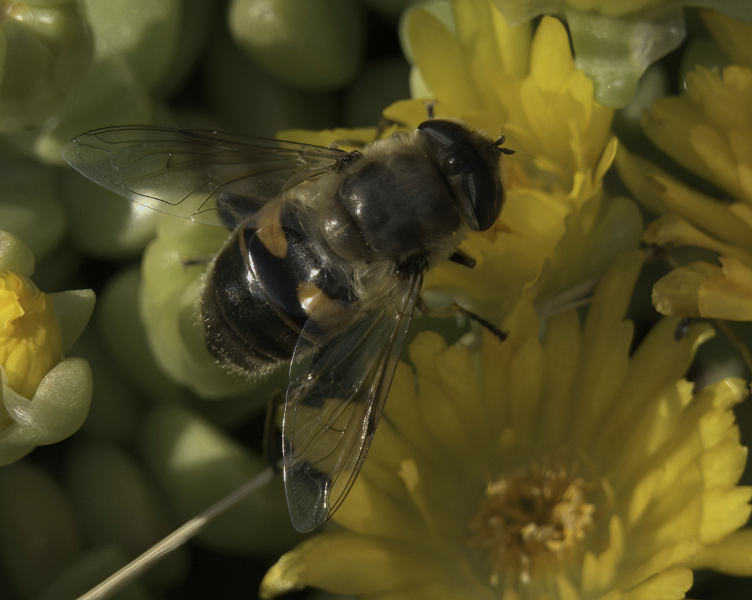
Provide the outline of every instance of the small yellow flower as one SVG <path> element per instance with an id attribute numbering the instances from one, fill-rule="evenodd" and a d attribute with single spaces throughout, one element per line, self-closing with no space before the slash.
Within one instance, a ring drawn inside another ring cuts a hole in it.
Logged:
<path id="1" fill-rule="evenodd" d="M 720 73 L 700 66 L 686 76 L 687 96 L 659 98 L 642 116 L 643 130 L 653 143 L 679 163 L 717 186 L 737 200 L 752 202 L 752 185 L 750 173 L 752 166 L 752 95 L 752 70 L 732 64 Z"/>
<path id="2" fill-rule="evenodd" d="M 492 0 L 509 24 L 519 25 L 541 15 L 560 15 L 567 23 L 578 65 L 593 82 L 595 96 L 601 104 L 614 108 L 625 108 L 634 97 L 640 79 L 649 66 L 680 46 L 687 36 L 684 14 L 685 7 L 698 4 L 689 0 L 539 0 L 533 2 L 517 0 Z M 749 6 L 736 0 L 711 0 L 704 6 L 739 19 L 749 20 Z"/>
<path id="3" fill-rule="evenodd" d="M 606 196 L 601 183 L 613 160 L 617 145 L 609 130 L 613 112 L 593 101 L 593 83 L 575 67 L 566 30 L 556 18 L 544 17 L 533 35 L 529 26 L 510 27 L 489 2 L 454 2 L 455 34 L 428 11 L 419 8 L 412 11 L 405 25 L 409 49 L 428 95 L 436 99 L 435 115 L 458 118 L 493 135 L 504 130 L 508 146 L 518 152 L 501 160 L 507 171 L 507 197 L 499 221 L 490 231 L 469 236 L 461 250 L 477 261 L 474 270 L 447 262 L 427 274 L 423 292 L 431 304 L 431 295 L 455 301 L 498 325 L 514 306 L 523 290 L 533 286 L 537 303 L 543 302 L 583 281 L 600 276 L 615 255 L 636 246 L 643 226 L 636 207 L 627 199 Z M 399 102 L 384 110 L 385 117 L 414 128 L 426 118 L 425 99 Z"/>
<path id="4" fill-rule="evenodd" d="M 83 330 L 93 311 L 94 295 L 90 290 L 62 292 L 50 295 L 42 294 L 29 279 L 34 267 L 34 258 L 30 250 L 15 236 L 0 230 L 0 466 L 13 462 L 27 454 L 37 445 L 54 443 L 68 437 L 80 427 L 88 412 L 92 391 L 91 372 L 87 362 L 78 358 L 64 358 L 64 354 L 72 345 Z"/>
<path id="5" fill-rule="evenodd" d="M 500 218 L 490 232 L 469 236 L 461 249 L 478 262 L 472 270 L 452 263 L 443 263 L 427 273 L 423 291 L 429 300 L 432 295 L 447 296 L 497 324 L 503 320 L 518 300 L 522 292 L 529 289 L 537 304 L 544 302 L 586 280 L 599 277 L 619 252 L 636 247 L 642 230 L 641 218 L 634 204 L 625 198 L 608 196 L 603 189 L 602 179 L 612 162 L 617 147 L 614 139 L 605 150 L 599 164 L 594 168 L 578 174 L 573 188 L 567 193 L 562 190 L 545 191 L 532 186 L 513 188 L 509 190 Z"/>
<path id="6" fill-rule="evenodd" d="M 614 111 L 597 104 L 593 99 L 593 83 L 574 64 L 568 36 L 561 22 L 551 17 L 544 17 L 533 36 L 528 26 L 509 27 L 501 15 L 486 2 L 454 3 L 457 34 L 453 33 L 426 10 L 416 9 L 410 13 L 406 25 L 408 40 L 414 63 L 426 85 L 426 94 L 435 99 L 437 116 L 451 116 L 462 120 L 491 134 L 506 133 L 508 146 L 519 152 L 515 158 L 533 162 L 525 172 L 541 173 L 546 188 L 554 186 L 570 188 L 577 172 L 594 167 L 611 137 L 609 130 Z M 385 110 L 384 116 L 413 128 L 427 117 L 423 99 L 405 103 L 400 102 Z"/>
<path id="7" fill-rule="evenodd" d="M 702 261 L 678 268 L 657 283 L 654 289 L 654 305 L 663 314 L 741 320 L 752 320 L 752 168 L 752 69 L 733 65 L 724 69 L 722 74 L 700 67 L 686 77 L 688 96 L 661 98 L 643 116 L 643 128 L 651 141 L 677 162 L 718 187 L 731 201 L 718 200 L 681 182 L 648 162 L 620 149 L 616 162 L 622 179 L 636 198 L 662 216 L 648 226 L 642 240 L 649 244 L 699 247 L 711 251 L 710 256 L 717 255 L 721 266 Z"/>
<path id="8" fill-rule="evenodd" d="M 52 299 L 48 295 L 41 293 L 31 281 L 24 277 L 9 272 L 0 274 L 0 363 L 9 386 L 22 395 L 28 398 L 32 397 L 42 379 L 50 369 L 62 360 L 62 339 L 59 326 L 55 316 Z"/>
<path id="9" fill-rule="evenodd" d="M 262 581 L 261 596 L 267 598 L 307 586 L 375 599 L 604 599 L 681 599 L 692 583 L 692 569 L 710 567 L 740 575 L 752 575 L 752 536 L 742 528 L 750 513 L 751 488 L 735 487 L 747 459 L 731 409 L 748 394 L 744 380 L 725 379 L 698 391 L 682 377 L 698 346 L 714 334 L 708 323 L 697 323 L 677 337 L 678 319 L 665 319 L 630 353 L 633 325 L 623 319 L 643 257 L 637 251 L 616 260 L 599 285 L 584 326 L 574 310 L 548 320 L 543 337 L 530 298 L 523 298 L 505 323 L 511 335 L 503 343 L 486 333 L 479 349 L 447 345 L 438 334 L 424 333 L 409 348 L 415 371 L 400 364 L 386 410 L 365 465 L 346 502 L 333 517 L 342 528 L 318 534 L 283 556 Z"/>

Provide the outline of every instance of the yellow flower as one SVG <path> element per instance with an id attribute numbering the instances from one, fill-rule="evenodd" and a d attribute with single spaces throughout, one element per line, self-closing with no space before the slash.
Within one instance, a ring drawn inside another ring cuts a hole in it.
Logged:
<path id="1" fill-rule="evenodd" d="M 33 283 L 24 277 L 9 272 L 0 274 L 0 364 L 11 388 L 26 397 L 31 398 L 45 374 L 62 359 L 62 339 L 59 326 L 55 317 L 52 299 L 39 291 Z"/>
<path id="2" fill-rule="evenodd" d="M 529 26 L 510 27 L 489 2 L 454 2 L 453 6 L 456 34 L 425 9 L 412 10 L 405 26 L 410 53 L 428 94 L 435 99 L 435 115 L 457 118 L 495 135 L 504 130 L 508 146 L 518 153 L 502 159 L 507 169 L 507 197 L 499 221 L 490 231 L 469 236 L 461 249 L 478 263 L 473 270 L 447 262 L 427 274 L 423 293 L 431 304 L 441 304 L 447 297 L 499 325 L 525 289 L 533 286 L 539 304 L 579 283 L 601 275 L 614 256 L 636 246 L 643 226 L 636 207 L 628 199 L 607 197 L 601 183 L 613 159 L 617 146 L 609 131 L 613 112 L 593 101 L 593 84 L 574 64 L 566 31 L 559 20 L 544 16 L 533 36 Z M 425 99 L 396 103 L 384 111 L 385 117 L 413 128 L 426 119 Z M 441 298 L 431 303 L 432 294 Z"/>
<path id="3" fill-rule="evenodd" d="M 617 157 L 617 166 L 623 180 L 635 197 L 662 216 L 648 226 L 643 239 L 648 244 L 700 247 L 710 251 L 710 261 L 717 255 L 720 265 L 702 261 L 678 268 L 658 282 L 654 289 L 654 305 L 665 315 L 698 316 L 735 320 L 752 320 L 752 69 L 734 65 L 724 69 L 722 75 L 699 66 L 686 77 L 688 96 L 661 98 L 643 116 L 643 128 L 653 143 L 680 164 L 719 188 L 731 201 L 720 200 L 684 184 L 655 166 L 621 149 Z"/>
<path id="4" fill-rule="evenodd" d="M 643 226 L 637 207 L 627 198 L 608 196 L 603 189 L 603 179 L 612 163 L 617 145 L 609 130 L 613 112 L 593 101 L 593 84 L 574 65 L 566 30 L 559 20 L 545 16 L 533 35 L 528 25 L 510 28 L 489 1 L 453 3 L 455 33 L 425 8 L 411 10 L 405 26 L 407 45 L 436 116 L 461 119 L 470 126 L 497 135 L 503 130 L 515 155 L 501 158 L 508 191 L 500 218 L 489 231 L 469 235 L 460 249 L 477 262 L 473 270 L 447 261 L 427 273 L 422 293 L 429 306 L 438 307 L 454 301 L 498 326 L 529 287 L 537 305 L 556 301 L 556 296 L 578 284 L 597 279 L 619 253 L 636 248 Z M 371 142 L 377 134 L 389 135 L 395 128 L 384 131 L 369 129 L 310 132 L 295 130 L 281 133 L 280 138 L 325 146 L 344 141 Z M 428 118 L 425 98 L 397 102 L 384 111 L 384 117 L 411 130 Z"/>
<path id="5" fill-rule="evenodd" d="M 34 258 L 30 250 L 15 236 L 0 230 L 0 466 L 18 460 L 38 445 L 54 443 L 68 437 L 80 427 L 88 412 L 92 390 L 91 373 L 87 362 L 78 358 L 64 358 L 64 354 L 72 345 L 83 330 L 93 311 L 94 295 L 90 290 L 62 292 L 50 295 L 42 294 L 29 279 L 34 267 Z"/>
<path id="6" fill-rule="evenodd" d="M 642 221 L 634 204 L 625 198 L 608 196 L 603 192 L 602 180 L 612 161 L 616 148 L 615 140 L 606 149 L 597 168 L 582 173 L 569 193 L 559 190 L 547 192 L 533 187 L 518 187 L 510 190 L 500 217 L 494 228 L 484 234 L 470 235 L 461 249 L 478 262 L 473 269 L 446 262 L 427 273 L 423 291 L 429 301 L 432 296 L 448 297 L 497 324 L 504 319 L 524 291 L 530 289 L 537 305 L 549 300 L 580 283 L 600 276 L 620 251 L 636 248 L 642 229 Z"/>
<path id="7" fill-rule="evenodd" d="M 508 0 L 492 0 L 509 24 L 518 25 L 541 15 L 560 15 L 567 23 L 578 65 L 593 82 L 595 96 L 601 104 L 614 108 L 625 108 L 634 97 L 640 79 L 650 65 L 679 47 L 687 36 L 684 14 L 684 7 L 698 4 L 689 0 L 538 0 L 534 1 Z M 749 21 L 749 4 L 734 0 L 711 0 L 703 4 L 728 16 Z M 719 45 L 725 49 L 735 45 L 734 41 Z M 713 33 L 713 28 L 706 18 L 709 30 Z"/>
<path id="8" fill-rule="evenodd" d="M 735 487 L 747 459 L 731 409 L 748 394 L 743 380 L 725 379 L 698 391 L 682 377 L 699 345 L 714 334 L 708 323 L 696 323 L 677 336 L 678 319 L 661 320 L 631 354 L 633 326 L 624 316 L 643 257 L 637 252 L 618 258 L 600 283 L 583 326 L 574 310 L 550 318 L 541 337 L 540 323 L 529 298 L 523 298 L 505 323 L 511 335 L 503 343 L 486 333 L 479 349 L 449 346 L 435 333 L 422 334 L 409 348 L 415 371 L 400 364 L 386 410 L 360 477 L 334 519 L 342 527 L 316 535 L 282 557 L 261 582 L 262 598 L 309 586 L 376 599 L 576 599 L 597 598 L 638 600 L 683 598 L 692 581 L 692 568 L 709 567 L 741 575 L 752 575 L 752 537 L 749 530 L 736 531 L 748 520 L 752 488 Z"/>
<path id="9" fill-rule="evenodd" d="M 614 111 L 597 104 L 593 99 L 593 83 L 574 64 L 568 36 L 561 21 L 545 16 L 532 36 L 529 26 L 509 27 L 502 16 L 487 2 L 457 2 L 453 4 L 457 31 L 456 36 L 428 11 L 418 8 L 410 13 L 405 26 L 410 52 L 426 88 L 426 95 L 436 99 L 436 116 L 452 116 L 495 135 L 504 130 L 508 139 L 507 145 L 518 152 L 517 158 L 531 163 L 524 172 L 541 173 L 546 187 L 571 187 L 575 173 L 594 167 L 611 137 L 609 130 Z M 385 117 L 414 128 L 427 117 L 423 99 L 400 102 L 384 110 Z"/>
<path id="10" fill-rule="evenodd" d="M 752 88 L 752 69 L 733 65 L 724 69 L 722 74 L 700 66 L 686 76 L 687 96 L 660 98 L 643 114 L 642 123 L 645 133 L 655 145 L 685 167 L 716 185 L 735 199 L 752 203 L 752 186 L 750 172 L 752 168 L 752 101 L 750 95 Z"/>

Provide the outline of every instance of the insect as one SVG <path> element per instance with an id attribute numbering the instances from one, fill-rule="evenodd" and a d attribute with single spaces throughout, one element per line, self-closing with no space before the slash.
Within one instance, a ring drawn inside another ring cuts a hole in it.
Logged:
<path id="1" fill-rule="evenodd" d="M 467 232 L 488 230 L 497 219 L 505 197 L 499 169 L 505 136 L 495 140 L 454 120 L 429 118 L 414 131 L 395 134 L 354 151 L 217 133 L 153 127 L 112 127 L 83 134 L 65 146 L 62 157 L 85 176 L 139 204 L 177 216 L 228 228 L 233 231 L 208 268 L 201 308 L 208 350 L 218 359 L 255 377 L 289 362 L 289 382 L 282 411 L 282 468 L 289 511 L 294 528 L 305 532 L 325 522 L 342 503 L 361 468 L 380 417 L 426 270 L 447 259 L 472 266 L 457 248 Z"/>

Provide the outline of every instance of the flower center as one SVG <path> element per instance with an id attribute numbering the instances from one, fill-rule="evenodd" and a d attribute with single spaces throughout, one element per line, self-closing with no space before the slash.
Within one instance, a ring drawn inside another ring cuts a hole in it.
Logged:
<path id="1" fill-rule="evenodd" d="M 574 478 L 563 468 L 540 468 L 533 465 L 529 471 L 518 471 L 501 477 L 489 483 L 479 509 L 470 522 L 470 547 L 481 551 L 486 566 L 490 572 L 490 584 L 497 587 L 504 575 L 511 575 L 524 584 L 530 583 L 532 571 L 571 558 L 587 531 L 593 528 L 594 505 L 586 502 L 585 493 L 591 487 L 581 478 Z"/>
<path id="2" fill-rule="evenodd" d="M 54 312 L 54 305 L 51 297 L 40 292 L 30 280 L 10 272 L 0 273 L 0 364 L 10 387 L 27 399 L 31 399 L 40 383 L 50 369 L 62 360 L 62 336 L 58 322 Z"/>

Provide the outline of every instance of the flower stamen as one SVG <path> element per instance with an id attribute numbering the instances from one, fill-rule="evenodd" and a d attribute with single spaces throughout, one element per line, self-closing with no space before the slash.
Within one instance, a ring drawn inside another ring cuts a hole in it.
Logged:
<path id="1" fill-rule="evenodd" d="M 593 526 L 594 504 L 586 502 L 585 493 L 590 486 L 581 478 L 575 478 L 563 468 L 540 468 L 534 464 L 528 471 L 517 471 L 489 482 L 477 513 L 470 521 L 470 547 L 484 552 L 483 561 L 490 572 L 490 585 L 498 586 L 504 573 L 514 574 L 523 585 L 531 582 L 531 572 L 552 563 L 559 563 L 570 558 L 575 554 L 578 544 Z"/>

